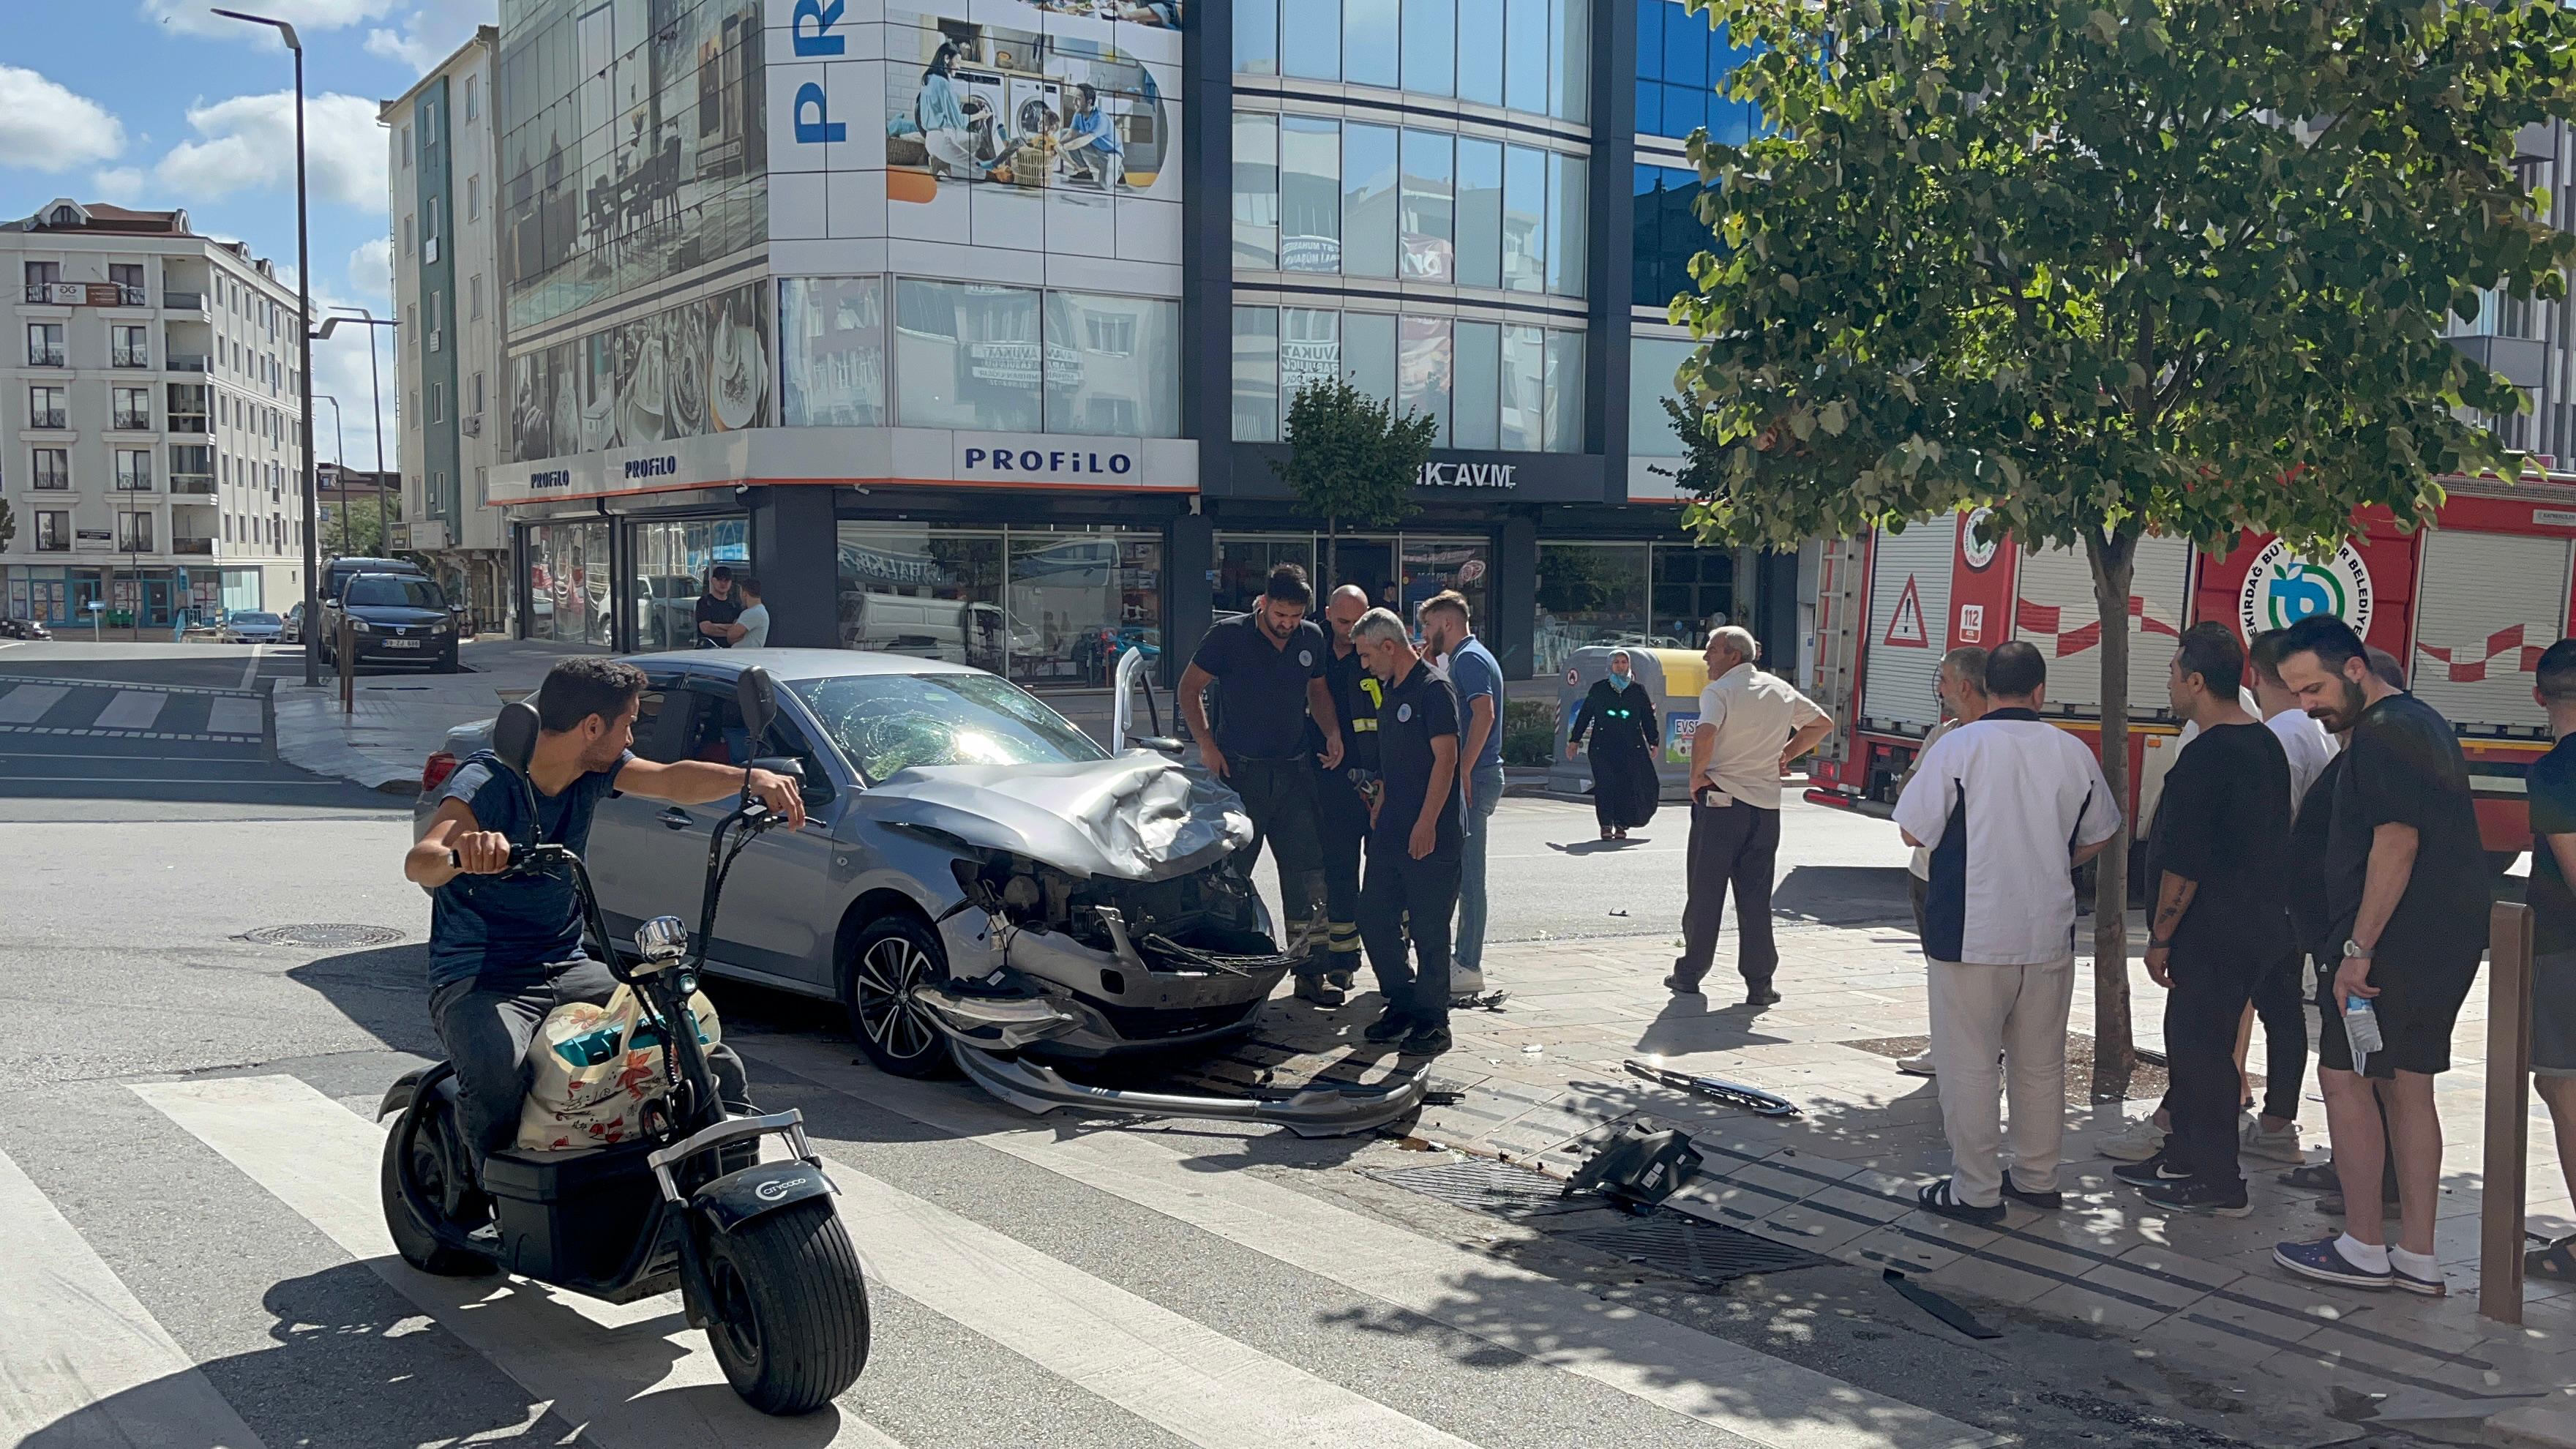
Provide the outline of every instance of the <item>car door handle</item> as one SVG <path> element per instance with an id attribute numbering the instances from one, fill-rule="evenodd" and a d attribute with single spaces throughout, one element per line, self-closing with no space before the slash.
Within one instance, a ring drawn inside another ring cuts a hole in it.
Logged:
<path id="1" fill-rule="evenodd" d="M 675 830 L 687 829 L 693 822 L 692 817 L 685 811 L 674 806 L 658 813 L 655 818 L 669 828 Z"/>

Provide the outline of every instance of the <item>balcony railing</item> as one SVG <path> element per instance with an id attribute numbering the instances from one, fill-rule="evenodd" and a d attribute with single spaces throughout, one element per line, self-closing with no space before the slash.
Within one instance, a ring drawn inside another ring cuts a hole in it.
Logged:
<path id="1" fill-rule="evenodd" d="M 189 354 L 173 353 L 168 356 L 164 371 L 172 371 L 202 373 L 208 371 L 208 358 L 202 354 Z"/>
<path id="2" fill-rule="evenodd" d="M 61 367 L 65 365 L 65 350 L 59 346 L 41 346 L 31 344 L 28 350 L 28 365 L 44 367 Z"/>
<path id="3" fill-rule="evenodd" d="M 149 346 L 139 348 L 117 347 L 112 349 L 111 366 L 118 368 L 147 368 L 151 366 Z"/>
<path id="4" fill-rule="evenodd" d="M 120 472 L 114 478 L 114 491 L 129 493 L 143 493 L 153 491 L 153 481 L 149 472 L 138 473 Z"/>
<path id="5" fill-rule="evenodd" d="M 181 537 L 172 539 L 171 552 L 175 554 L 211 555 L 214 551 L 214 539 L 210 537 L 198 538 Z"/>
<path id="6" fill-rule="evenodd" d="M 119 306 L 148 306 L 148 294 L 144 286 L 119 284 Z"/>
<path id="7" fill-rule="evenodd" d="M 175 434 L 191 434 L 204 435 L 210 431 L 206 415 L 173 413 L 170 417 L 168 431 Z"/>
<path id="8" fill-rule="evenodd" d="M 173 473 L 170 477 L 170 493 L 175 496 L 215 497 L 217 492 L 214 475 L 203 473 Z"/>
<path id="9" fill-rule="evenodd" d="M 33 475 L 33 488 L 39 491 L 67 491 L 71 485 L 68 473 L 40 471 Z"/>
<path id="10" fill-rule="evenodd" d="M 52 283 L 39 281 L 28 281 L 23 284 L 23 301 L 30 304 L 44 304 L 50 302 Z"/>
<path id="11" fill-rule="evenodd" d="M 162 294 L 162 304 L 165 309 L 202 312 L 206 310 L 206 296 L 203 292 L 179 290 L 165 287 Z"/>
<path id="12" fill-rule="evenodd" d="M 27 426 L 31 428 L 42 429 L 62 429 L 66 427 L 66 415 L 63 409 L 31 409 Z"/>
<path id="13" fill-rule="evenodd" d="M 151 431 L 153 426 L 150 413 L 119 410 L 113 413 L 111 426 L 114 430 L 131 431 Z"/>

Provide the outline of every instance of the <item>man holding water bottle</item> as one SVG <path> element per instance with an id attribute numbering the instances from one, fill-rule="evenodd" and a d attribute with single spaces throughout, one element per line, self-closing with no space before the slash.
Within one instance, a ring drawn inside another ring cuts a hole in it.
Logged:
<path id="1" fill-rule="evenodd" d="M 2301 1276 L 2366 1289 L 2394 1287 L 2437 1297 L 2447 1290 L 2433 1254 L 2442 1147 L 2432 1077 L 2449 1068 L 2451 1032 L 2475 974 L 2487 934 L 2488 877 L 2464 762 L 2455 733 L 2441 714 L 2374 674 L 2359 636 L 2340 618 L 2319 615 L 2292 625 L 2281 642 L 2280 675 L 2307 712 L 2333 732 L 2349 732 L 2333 794 L 2323 865 L 2328 912 L 2342 955 L 2323 983 L 2320 1075 L 2346 1209 L 2346 1232 L 2338 1237 L 2276 1246 L 2275 1262 Z M 2384 1158 L 2394 1154 L 2401 1230 L 2390 1243 L 2378 1190 Z"/>

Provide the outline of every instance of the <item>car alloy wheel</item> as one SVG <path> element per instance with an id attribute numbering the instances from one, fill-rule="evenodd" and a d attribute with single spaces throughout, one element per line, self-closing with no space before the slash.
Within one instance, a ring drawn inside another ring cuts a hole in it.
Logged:
<path id="1" fill-rule="evenodd" d="M 947 1038 L 909 994 L 916 985 L 942 980 L 946 973 L 935 934 L 927 924 L 905 914 L 879 918 L 862 931 L 853 946 L 846 970 L 845 999 L 852 1032 L 874 1064 L 893 1074 L 914 1077 L 942 1076 L 952 1068 Z"/>

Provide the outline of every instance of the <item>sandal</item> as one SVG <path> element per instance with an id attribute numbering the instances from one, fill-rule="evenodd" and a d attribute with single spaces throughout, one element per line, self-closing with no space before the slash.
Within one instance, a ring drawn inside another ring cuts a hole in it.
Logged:
<path id="1" fill-rule="evenodd" d="M 1922 1208 L 1943 1217 L 1977 1226 L 1991 1226 L 2004 1221 L 2005 1209 L 2001 1202 L 1982 1207 L 1966 1204 L 1957 1200 L 1953 1194 L 1953 1178 L 1945 1178 L 1918 1189 L 1917 1202 Z"/>
<path id="2" fill-rule="evenodd" d="M 2576 1235 L 2551 1241 L 2542 1247 L 2531 1250 L 2524 1255 L 2523 1266 L 2526 1277 L 2558 1282 L 2576 1282 Z"/>
<path id="3" fill-rule="evenodd" d="M 1623 841 L 1628 839 L 1628 831 L 1626 827 L 1620 827 L 1615 830 L 1613 838 Z"/>
<path id="4" fill-rule="evenodd" d="M 1603 841 L 1608 841 L 1614 839 L 1614 832 L 1611 828 L 1605 827 L 1600 832 L 1599 838 Z"/>

